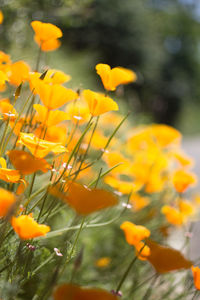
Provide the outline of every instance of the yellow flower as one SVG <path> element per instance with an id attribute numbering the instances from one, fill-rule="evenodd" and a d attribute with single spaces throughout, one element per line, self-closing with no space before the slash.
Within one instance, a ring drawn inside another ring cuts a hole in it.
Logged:
<path id="1" fill-rule="evenodd" d="M 120 227 L 124 232 L 126 239 L 127 243 L 131 245 L 136 245 L 141 241 L 149 237 L 150 235 L 150 231 L 145 227 L 140 225 L 136 225 L 133 223 L 126 221 L 122 223 Z"/>
<path id="2" fill-rule="evenodd" d="M 50 227 L 45 225 L 38 224 L 32 217 L 31 215 L 22 215 L 18 217 L 13 217 L 11 223 L 14 230 L 22 240 L 32 239 L 33 238 L 46 235 L 46 233 L 50 231 Z"/>
<path id="3" fill-rule="evenodd" d="M 115 110 L 114 111 L 118 110 L 118 106 L 116 102 L 109 97 L 103 95 L 103 94 L 91 91 L 92 90 L 84 90 L 83 92 L 83 96 L 87 103 L 91 114 L 93 115 L 91 116 L 98 116 L 107 112 L 111 111 Z"/>
<path id="4" fill-rule="evenodd" d="M 132 71 L 131 70 L 120 67 L 116 67 L 112 69 L 111 69 L 109 65 L 105 64 L 97 64 L 96 67 L 97 74 L 100 75 L 102 81 L 105 89 L 107 90 L 114 91 L 118 85 L 123 84 L 127 84 L 136 80 L 137 78 L 136 74 Z"/>
<path id="5" fill-rule="evenodd" d="M 52 152 L 55 154 L 66 152 L 67 150 L 64 146 L 59 143 L 55 143 L 44 140 L 37 137 L 34 134 L 30 133 L 23 133 L 21 132 L 19 136 L 19 138 L 17 142 L 17 145 L 21 144 L 27 147 L 35 157 L 39 158 L 43 158 L 45 156 L 50 152 Z"/>

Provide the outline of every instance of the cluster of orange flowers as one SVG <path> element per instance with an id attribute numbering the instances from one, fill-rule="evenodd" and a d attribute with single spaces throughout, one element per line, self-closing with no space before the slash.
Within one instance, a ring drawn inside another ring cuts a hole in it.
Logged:
<path id="1" fill-rule="evenodd" d="M 37 70 L 31 72 L 31 68 L 25 61 L 18 61 L 13 63 L 9 55 L 0 51 L 0 91 L 6 93 L 7 87 L 15 86 L 16 91 L 12 100 L 5 97 L 0 100 L 0 106 L 2 133 L 0 148 L 0 177 L 2 185 L 0 189 L 0 216 L 2 221 L 9 224 L 22 241 L 46 236 L 50 229 L 48 225 L 39 223 L 44 205 L 37 207 L 39 190 L 33 191 L 36 176 L 49 179 L 44 179 L 42 190 L 62 204 L 73 209 L 76 214 L 84 219 L 91 214 L 107 208 L 122 204 L 133 211 L 129 221 L 124 221 L 120 228 L 124 231 L 127 243 L 135 247 L 138 258 L 149 261 L 158 273 L 163 273 L 184 268 L 190 268 L 192 264 L 189 260 L 185 259 L 180 252 L 150 240 L 150 230 L 143 226 L 132 223 L 135 214 L 153 205 L 152 218 L 161 218 L 164 226 L 174 225 L 180 226 L 195 218 L 198 211 L 198 201 L 185 199 L 185 191 L 197 182 L 196 176 L 190 171 L 193 161 L 181 150 L 181 133 L 168 125 L 148 125 L 132 128 L 130 123 L 124 130 L 119 128 L 123 121 L 119 113 L 113 112 L 119 110 L 118 103 L 107 94 L 114 91 L 119 85 L 131 83 L 138 79 L 133 71 L 120 67 L 111 68 L 106 64 L 98 64 L 95 69 L 101 80 L 106 93 L 89 90 L 77 91 L 63 86 L 72 78 L 60 70 L 48 69 L 41 73 Z M 86 289 L 73 284 L 64 284 L 57 287 L 53 295 L 55 300 L 69 299 L 73 300 L 90 299 L 117 299 L 117 295 L 103 290 L 95 289 Z M 34 38 L 39 47 L 39 51 L 51 51 L 59 48 L 62 31 L 55 25 L 34 20 L 31 24 L 35 34 Z M 200 289 L 198 268 L 192 267 L 196 288 Z M 24 88 L 29 84 L 29 96 L 21 103 Z M 33 217 L 36 208 L 41 210 L 36 221 Z M 124 196 L 129 196 L 129 203 L 121 203 Z M 95 164 L 101 161 L 103 167 L 98 171 Z M 110 259 L 100 261 L 99 266 L 106 265 Z M 107 189 L 96 187 L 100 180 Z M 95 156 L 94 160 L 90 156 L 90 150 Z M 160 195 L 159 200 L 154 200 L 155 195 Z"/>

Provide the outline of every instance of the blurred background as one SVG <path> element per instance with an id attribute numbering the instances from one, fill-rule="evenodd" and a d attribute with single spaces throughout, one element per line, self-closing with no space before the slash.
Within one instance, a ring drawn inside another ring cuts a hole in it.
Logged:
<path id="1" fill-rule="evenodd" d="M 61 28 L 64 34 L 61 48 L 54 52 L 49 52 L 45 59 L 45 63 L 60 69 L 72 75 L 74 87 L 99 88 L 100 82 L 95 73 L 95 65 L 100 62 L 107 63 L 113 66 L 123 66 L 135 70 L 138 76 L 137 82 L 126 87 L 126 96 L 123 101 L 128 102 L 128 107 L 136 117 L 145 122 L 159 122 L 173 125 L 188 135 L 200 133 L 200 23 L 200 2 L 193 0 L 85 0 L 0 0 L 0 7 L 4 15 L 4 21 L 0 28 L 0 48 L 7 53 L 11 53 L 13 61 L 21 59 L 28 60 L 33 66 L 38 49 L 33 40 L 33 31 L 29 25 L 32 20 L 39 20 L 45 22 L 51 22 Z M 123 91 L 118 90 L 118 94 L 123 96 Z"/>

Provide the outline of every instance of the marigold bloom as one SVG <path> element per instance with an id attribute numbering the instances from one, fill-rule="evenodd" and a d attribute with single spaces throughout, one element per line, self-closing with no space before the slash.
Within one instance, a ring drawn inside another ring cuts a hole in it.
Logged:
<path id="1" fill-rule="evenodd" d="M 66 184 L 65 190 L 67 193 L 67 197 L 66 195 L 65 200 L 78 214 L 83 215 L 87 215 L 94 212 L 113 206 L 117 204 L 118 200 L 116 196 L 112 193 L 108 191 L 101 189 L 90 189 L 80 184 L 73 182 L 69 182 L 67 186 Z"/>
<path id="2" fill-rule="evenodd" d="M 68 120 L 68 114 L 62 111 L 57 110 L 53 111 L 49 111 L 46 107 L 39 104 L 34 104 L 33 106 L 37 113 L 35 117 L 35 120 L 38 122 L 42 123 L 46 126 L 48 127 L 50 126 L 54 126 L 61 122 L 65 120 Z"/>
<path id="3" fill-rule="evenodd" d="M 78 94 L 72 90 L 68 89 L 63 86 L 59 84 L 53 84 L 53 85 L 45 83 L 43 80 L 39 80 L 36 87 L 36 91 L 39 95 L 41 100 L 46 107 L 50 110 L 56 109 L 62 106 L 66 103 L 70 101 L 75 100 L 78 98 Z"/>
<path id="4" fill-rule="evenodd" d="M 37 43 L 41 48 L 44 51 L 49 51 L 57 49 L 60 45 L 60 41 L 56 39 L 62 37 L 62 31 L 56 26 L 50 23 L 43 23 L 39 21 L 34 21 L 30 23 L 32 27 L 35 32 L 35 36 L 34 38 Z"/>
<path id="5" fill-rule="evenodd" d="M 194 282 L 195 288 L 198 290 L 200 290 L 200 269 L 197 265 L 196 267 L 192 266 L 191 268 L 192 270 Z"/>
<path id="6" fill-rule="evenodd" d="M 12 151 L 8 151 L 7 154 L 12 164 L 20 173 L 24 175 L 31 174 L 37 171 L 47 172 L 51 167 L 44 158 L 40 159 L 36 158 L 29 153 L 26 152 L 21 150 L 10 150 Z"/>
<path id="7" fill-rule="evenodd" d="M 59 286 L 58 286 L 55 291 L 53 295 L 53 299 L 56 300 L 104 300 L 116 300 L 119 298 L 118 297 L 104 290 L 92 288 L 87 288 L 81 287 L 77 285 L 71 284 L 63 284 Z"/>
<path id="8" fill-rule="evenodd" d="M 22 215 L 18 217 L 13 217 L 11 221 L 12 226 L 14 230 L 22 240 L 32 239 L 33 238 L 46 235 L 46 233 L 50 231 L 50 227 L 46 225 L 42 225 L 37 223 L 32 217 L 31 215 Z"/>
<path id="9" fill-rule="evenodd" d="M 59 143 L 55 143 L 44 140 L 37 137 L 34 134 L 30 133 L 23 133 L 21 132 L 19 136 L 19 138 L 17 142 L 17 145 L 21 144 L 26 146 L 30 151 L 36 158 L 42 158 L 48 154 L 49 152 L 53 152 L 55 154 L 66 152 L 67 150 L 64 146 Z"/>
<path id="10" fill-rule="evenodd" d="M 11 208 L 14 204 L 16 202 L 16 198 L 15 198 L 14 194 L 2 188 L 0 188 L 0 217 L 5 217 L 9 212 Z"/>
<path id="11" fill-rule="evenodd" d="M 91 91 L 92 90 L 84 90 L 83 92 L 83 96 L 87 103 L 91 114 L 93 115 L 91 116 L 98 116 L 105 113 L 113 110 L 116 111 L 118 110 L 118 106 L 116 102 L 109 97 L 103 95 L 103 94 Z"/>
<path id="12" fill-rule="evenodd" d="M 7 182 L 12 182 L 14 183 L 19 181 L 20 179 L 20 172 L 18 170 L 14 170 L 8 169 L 6 163 L 5 159 L 1 157 L 0 160 L 0 166 L 1 164 L 0 173 L 0 179 Z"/>
<path id="13" fill-rule="evenodd" d="M 96 67 L 97 74 L 100 76 L 105 89 L 112 91 L 114 91 L 118 85 L 123 84 L 127 84 L 136 80 L 137 78 L 136 74 L 132 71 L 128 69 L 120 67 L 116 67 L 112 69 L 111 69 L 109 65 L 105 64 L 97 64 Z"/>
<path id="14" fill-rule="evenodd" d="M 164 205 L 161 210 L 161 211 L 165 216 L 168 222 L 173 225 L 179 226 L 183 224 L 185 220 L 185 218 L 184 214 L 183 214 L 178 210 L 174 207 L 172 207 L 168 205 Z"/>
<path id="15" fill-rule="evenodd" d="M 28 64 L 23 61 L 18 61 L 12 64 L 11 63 L 9 74 L 9 83 L 14 84 L 12 85 L 18 86 L 23 82 L 27 80 L 28 80 L 29 76 L 30 68 Z"/>
<path id="16" fill-rule="evenodd" d="M 172 181 L 173 181 L 173 184 L 177 192 L 182 193 L 186 191 L 189 186 L 196 183 L 197 181 L 197 179 L 194 173 L 189 172 L 182 169 L 178 170 L 174 173 Z"/>
<path id="17" fill-rule="evenodd" d="M 136 225 L 133 223 L 126 221 L 122 223 L 120 227 L 124 232 L 126 239 L 127 243 L 131 245 L 136 245 L 141 241 L 149 237 L 150 235 L 150 231 L 145 227 L 140 225 Z"/>

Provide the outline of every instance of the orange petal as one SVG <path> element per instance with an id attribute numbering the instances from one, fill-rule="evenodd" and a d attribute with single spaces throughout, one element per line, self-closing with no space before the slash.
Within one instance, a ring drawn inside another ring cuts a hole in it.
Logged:
<path id="1" fill-rule="evenodd" d="M 45 225 L 38 224 L 32 217 L 31 215 L 22 215 L 18 217 L 19 218 L 13 217 L 11 222 L 14 230 L 19 236 L 20 238 L 24 240 L 46 235 L 46 233 L 50 231 L 50 227 Z"/>
<path id="2" fill-rule="evenodd" d="M 83 96 L 88 104 L 89 109 L 91 114 L 94 116 L 98 116 L 107 112 L 112 111 L 116 111 L 118 110 L 118 106 L 116 102 L 109 97 L 105 96 L 102 94 L 94 92 L 90 90 L 84 90 L 83 92 Z"/>
<path id="3" fill-rule="evenodd" d="M 136 225 L 133 223 L 126 221 L 122 223 L 120 227 L 124 232 L 126 239 L 127 243 L 128 243 L 131 245 L 137 245 L 140 241 L 145 239 L 149 237 L 150 235 L 150 231 L 145 227 L 140 225 Z"/>
<path id="4" fill-rule="evenodd" d="M 62 111 L 57 110 L 53 111 L 48 111 L 48 109 L 46 107 L 39 104 L 34 104 L 33 106 L 36 111 L 37 111 L 36 120 L 37 122 L 41 122 L 42 123 L 49 127 L 50 126 L 54 126 L 63 121 L 69 119 L 68 114 Z"/>
<path id="5" fill-rule="evenodd" d="M 117 296 L 114 295 L 104 290 L 92 288 L 91 289 L 87 288 L 84 288 L 74 284 L 63 284 L 56 288 L 56 289 L 53 295 L 53 299 L 56 300 L 104 300 L 118 300 Z"/>
<path id="6" fill-rule="evenodd" d="M 115 205 L 118 203 L 117 197 L 112 193 L 108 191 L 101 189 L 90 189 L 80 184 L 72 182 L 69 182 L 65 189 L 67 193 L 65 200 L 78 214 L 82 215 L 86 215 Z"/>
<path id="7" fill-rule="evenodd" d="M 10 192 L 2 188 L 0 188 L 0 217 L 5 217 L 9 212 L 9 211 L 13 205 L 16 201 L 16 199 L 13 193 Z"/>
<path id="8" fill-rule="evenodd" d="M 66 103 L 70 101 L 74 100 L 78 98 L 78 94 L 72 90 L 68 89 L 63 86 L 58 84 L 50 85 L 46 83 L 42 80 L 38 80 L 36 88 L 36 91 L 39 95 L 41 100 L 46 107 L 50 110 L 52 109 L 56 109 L 62 106 Z"/>
<path id="9" fill-rule="evenodd" d="M 171 271 L 190 268 L 192 265 L 191 261 L 187 260 L 181 253 L 181 252 L 175 249 L 166 246 L 160 245 L 155 242 L 151 240 L 147 240 L 146 243 L 149 246 L 150 250 L 150 254 L 147 259 L 153 266 L 156 270 L 157 272 L 162 273 L 166 273 Z"/>
<path id="10" fill-rule="evenodd" d="M 24 175 L 31 174 L 37 171 L 47 172 L 51 167 L 47 162 L 45 159 L 40 159 L 36 158 L 30 154 L 24 151 L 16 150 L 12 150 L 7 153 L 12 164 L 16 169 L 20 171 L 20 173 Z"/>

